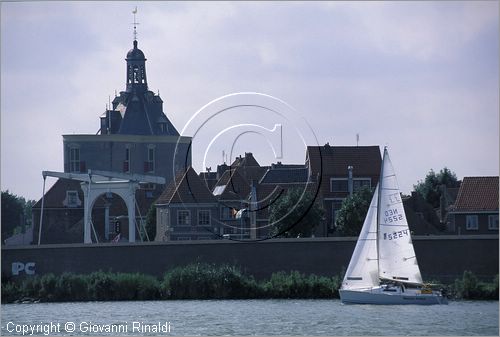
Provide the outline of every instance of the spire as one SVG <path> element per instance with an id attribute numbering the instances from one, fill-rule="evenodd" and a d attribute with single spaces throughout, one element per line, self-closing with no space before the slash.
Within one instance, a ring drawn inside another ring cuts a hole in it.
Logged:
<path id="1" fill-rule="evenodd" d="M 135 7 L 135 8 L 132 12 L 134 16 L 134 23 L 133 21 L 134 29 L 133 35 L 134 37 L 134 41 L 137 41 L 137 25 L 140 23 L 136 22 L 137 7 Z M 136 43 L 134 43 L 134 46 L 136 46 Z"/>
<path id="2" fill-rule="evenodd" d="M 135 91 L 136 92 L 142 91 L 143 92 L 148 89 L 147 84 L 145 63 L 146 59 L 144 53 L 138 48 L 137 35 L 137 25 L 140 24 L 136 21 L 137 7 L 132 11 L 134 16 L 134 20 L 133 24 L 134 30 L 133 34 L 134 38 L 133 43 L 133 48 L 127 54 L 126 60 L 127 62 L 127 77 L 126 90 L 129 92 Z"/>

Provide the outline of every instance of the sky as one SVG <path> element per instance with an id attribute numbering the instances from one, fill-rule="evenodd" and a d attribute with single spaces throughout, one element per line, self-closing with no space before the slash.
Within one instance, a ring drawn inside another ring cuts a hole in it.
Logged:
<path id="1" fill-rule="evenodd" d="M 403 193 L 407 193 L 432 169 L 436 171 L 448 166 L 458 177 L 499 175 L 499 1 L 322 2 L 1 2 L 1 93 L 1 189 L 32 199 L 42 198 L 42 170 L 63 171 L 62 134 L 95 134 L 99 127 L 99 116 L 105 111 L 109 98 L 125 88 L 125 57 L 133 41 L 132 12 L 137 5 L 138 46 L 145 54 L 149 89 L 160 94 L 164 102 L 164 112 L 182 134 L 193 135 L 193 165 L 197 171 L 220 164 L 223 151 L 234 147 L 231 156 L 251 152 L 262 166 L 273 162 L 304 163 L 306 145 L 356 145 L 359 134 L 359 145 L 387 146 Z M 279 134 L 271 131 L 275 125 L 282 125 L 281 157 L 276 157 L 266 142 L 279 143 Z M 252 104 L 267 107 L 229 109 L 207 123 L 202 123 L 221 110 L 240 104 Z M 227 95 L 240 92 L 256 92 L 262 95 Z M 232 124 L 241 126 L 240 130 L 230 129 Z"/>

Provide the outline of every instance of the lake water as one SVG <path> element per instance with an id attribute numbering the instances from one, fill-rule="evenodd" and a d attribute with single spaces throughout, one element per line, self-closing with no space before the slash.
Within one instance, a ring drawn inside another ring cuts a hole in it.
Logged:
<path id="1" fill-rule="evenodd" d="M 169 301 L 50 303 L 26 304 L 5 304 L 1 306 L 1 335 L 22 335 L 22 329 L 29 329 L 26 334 L 44 335 L 106 335 L 108 329 L 116 329 L 110 334 L 131 335 L 495 335 L 499 336 L 499 303 L 495 301 L 451 301 L 449 305 L 420 306 L 414 305 L 398 306 L 344 305 L 338 300 L 231 300 L 217 301 Z"/>

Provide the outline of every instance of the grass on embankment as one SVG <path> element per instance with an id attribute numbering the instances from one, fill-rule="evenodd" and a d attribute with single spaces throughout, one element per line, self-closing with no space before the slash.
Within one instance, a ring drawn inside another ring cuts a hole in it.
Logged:
<path id="1" fill-rule="evenodd" d="M 251 276 L 243 274 L 237 267 L 225 265 L 221 266 L 199 263 L 170 269 L 161 280 L 149 275 L 124 273 L 96 272 L 86 275 L 67 273 L 57 276 L 50 274 L 28 278 L 19 283 L 2 282 L 2 303 L 10 303 L 25 298 L 37 299 L 43 302 L 81 301 L 157 300 L 184 299 L 248 299 L 271 298 L 293 298 L 322 299 L 339 298 L 338 291 L 342 280 L 341 276 L 329 277 L 311 275 L 307 276 L 295 271 L 288 273 L 281 272 L 275 273 L 268 280 L 257 281 Z M 498 274 L 492 283 L 479 282 L 471 272 L 465 272 L 461 280 L 457 280 L 452 284 L 444 287 L 451 298 L 476 299 L 489 299 L 498 300 Z"/>

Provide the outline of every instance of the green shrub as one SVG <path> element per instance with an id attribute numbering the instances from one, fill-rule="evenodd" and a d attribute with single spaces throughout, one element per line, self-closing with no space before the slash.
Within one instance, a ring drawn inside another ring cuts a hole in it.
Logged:
<path id="1" fill-rule="evenodd" d="M 472 272 L 468 271 L 464 271 L 462 279 L 457 279 L 452 285 L 447 288 L 451 296 L 458 299 L 483 300 L 498 300 L 499 293 L 498 290 L 499 284 L 498 273 L 495 277 L 492 283 L 480 282 L 476 276 Z"/>
<path id="2" fill-rule="evenodd" d="M 254 298 L 259 297 L 261 293 L 259 286 L 253 278 L 243 275 L 239 269 L 233 266 L 224 265 L 218 266 L 209 264 L 197 263 L 188 265 L 184 267 L 177 267 L 166 273 L 162 282 L 162 297 L 165 299 L 223 299 Z"/>
<path id="3" fill-rule="evenodd" d="M 1 287 L 1 299 L 3 303 L 10 303 L 18 299 L 20 292 L 19 286 L 15 283 L 11 282 L 2 282 Z"/>
<path id="4" fill-rule="evenodd" d="M 268 281 L 263 284 L 266 297 L 277 298 L 338 298 L 339 278 L 337 277 L 330 278 L 321 276 L 312 275 L 306 276 L 296 271 L 293 271 L 289 273 L 281 272 L 273 273 Z"/>
<path id="5" fill-rule="evenodd" d="M 113 300 L 115 298 L 114 294 L 116 287 L 115 281 L 110 273 L 105 273 L 101 271 L 91 273 L 88 277 L 88 294 L 90 300 L 101 301 Z"/>
<path id="6" fill-rule="evenodd" d="M 307 276 L 296 271 L 273 273 L 269 279 L 258 282 L 251 276 L 243 274 L 238 267 L 227 265 L 218 266 L 204 263 L 196 263 L 174 268 L 166 273 L 161 281 L 152 276 L 136 273 L 128 273 L 94 272 L 88 275 L 65 273 L 59 276 L 51 274 L 26 278 L 18 282 L 7 281 L 2 283 L 2 301 L 6 303 L 27 298 L 38 299 L 42 301 L 85 301 L 183 299 L 238 299 L 261 298 L 339 298 L 338 291 L 342 281 L 342 276 L 330 277 L 311 275 Z M 470 271 L 465 271 L 461 279 L 457 279 L 453 284 L 446 286 L 449 295 L 454 298 L 480 300 L 484 299 L 498 300 L 499 292 L 499 278 L 497 274 L 492 283 L 482 282 Z"/>
<path id="7" fill-rule="evenodd" d="M 56 285 L 56 291 L 55 298 L 60 301 L 81 301 L 88 300 L 89 296 L 88 289 L 88 277 L 84 275 L 76 275 L 72 273 L 63 273 L 58 279 Z"/>

